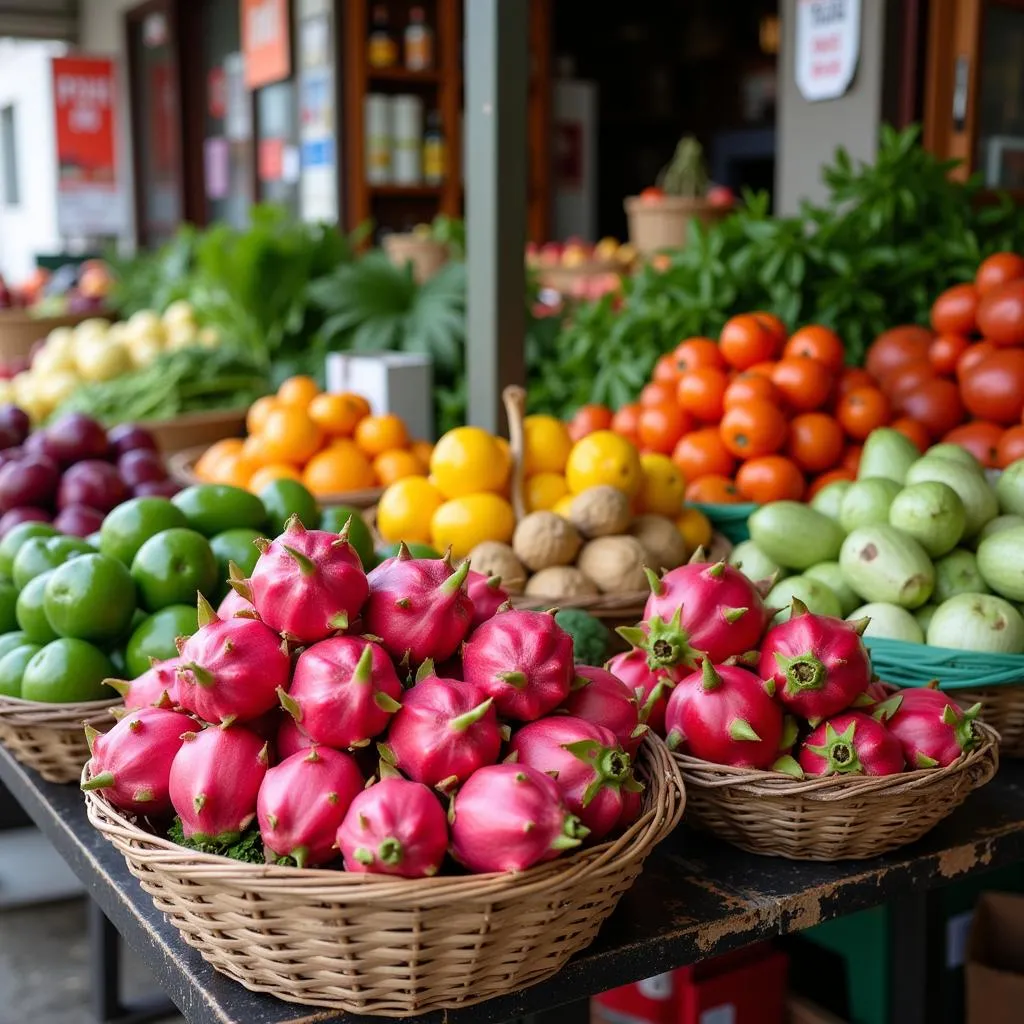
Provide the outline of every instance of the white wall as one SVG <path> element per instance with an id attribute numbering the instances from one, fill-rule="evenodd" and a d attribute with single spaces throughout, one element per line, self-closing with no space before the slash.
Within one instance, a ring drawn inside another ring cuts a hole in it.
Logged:
<path id="1" fill-rule="evenodd" d="M 17 206 L 6 206 L 0 192 L 0 272 L 12 283 L 18 284 L 32 271 L 36 253 L 59 251 L 62 243 L 57 231 L 56 193 L 57 172 L 50 58 L 66 51 L 64 44 L 0 39 L 0 108 L 13 105 L 14 111 L 19 198 Z"/>

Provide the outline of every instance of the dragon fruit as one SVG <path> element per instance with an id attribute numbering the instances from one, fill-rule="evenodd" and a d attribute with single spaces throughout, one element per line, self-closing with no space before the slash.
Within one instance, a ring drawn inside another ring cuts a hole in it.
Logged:
<path id="1" fill-rule="evenodd" d="M 337 832 L 336 842 L 343 855 L 346 870 L 353 872 L 390 874 L 409 878 L 428 877 L 437 873 L 446 855 L 449 836 L 445 813 L 436 795 L 424 784 L 398 778 L 386 778 L 364 790 L 354 798 Z"/>
<path id="2" fill-rule="evenodd" d="M 403 695 L 402 708 L 394 716 L 388 729 L 386 743 L 378 744 L 381 757 L 411 779 L 447 791 L 465 780 L 477 769 L 498 760 L 503 739 L 493 700 L 478 686 L 426 673 Z"/>
<path id="3" fill-rule="evenodd" d="M 172 807 L 168 789 L 172 761 L 183 743 L 182 736 L 197 727 L 195 721 L 185 714 L 156 707 L 144 707 L 132 711 L 121 718 L 110 731 L 104 734 L 87 725 L 85 729 L 92 757 L 89 763 L 89 779 L 81 785 L 83 790 L 101 790 L 112 805 L 130 813 L 155 817 L 168 813 Z"/>
<path id="4" fill-rule="evenodd" d="M 736 665 L 715 666 L 706 658 L 700 670 L 683 680 L 670 697 L 666 713 L 667 743 L 673 749 L 682 745 L 693 756 L 717 764 L 762 769 L 770 768 L 779 759 L 784 727 L 782 711 L 772 698 L 773 686 L 764 683 L 748 670 Z"/>
<path id="5" fill-rule="evenodd" d="M 170 802 L 181 820 L 184 837 L 206 844 L 219 845 L 233 843 L 255 818 L 258 794 L 267 772 L 269 759 L 267 742 L 244 726 L 233 725 L 229 727 L 210 726 L 200 731 L 185 732 L 181 746 L 171 764 L 169 782 Z"/>
<path id="6" fill-rule="evenodd" d="M 313 748 L 292 755 L 268 770 L 260 788 L 257 801 L 257 818 L 268 861 L 289 857 L 300 867 L 321 865 L 334 859 L 336 834 L 352 801 L 364 789 L 364 779 L 354 760 L 346 754 L 324 748 Z"/>
<path id="7" fill-rule="evenodd" d="M 622 749 L 615 734 L 606 728 L 573 716 L 558 716 L 533 722 L 520 729 L 513 738 L 510 750 L 517 763 L 527 765 L 552 777 L 556 782 L 569 811 L 578 817 L 593 839 L 600 839 L 615 828 L 623 813 L 623 791 L 643 789 L 633 776 L 629 755 Z"/>
<path id="8" fill-rule="evenodd" d="M 631 757 L 635 755 L 648 729 L 640 720 L 640 709 L 638 697 L 630 690 L 629 686 L 608 670 L 591 666 L 577 665 L 575 678 L 569 695 L 558 711 L 608 729 L 614 734 L 619 744 Z"/>
<path id="9" fill-rule="evenodd" d="M 637 646 L 628 651 L 614 656 L 605 665 L 605 669 L 622 681 L 636 694 L 640 711 L 640 720 L 658 735 L 665 735 L 665 713 L 671 692 L 683 676 L 678 667 L 663 669 L 653 669 L 648 665 L 647 652 Z"/>
<path id="10" fill-rule="evenodd" d="M 868 621 L 848 622 L 840 619 L 810 613 L 801 601 L 794 599 L 790 619 L 770 628 L 763 639 L 758 669 L 761 678 L 773 680 L 778 698 L 789 710 L 806 719 L 813 725 L 849 707 L 868 689 L 872 676 L 870 657 L 860 636 Z"/>
<path id="11" fill-rule="evenodd" d="M 694 668 L 702 656 L 717 664 L 756 648 L 770 618 L 758 588 L 737 569 L 722 562 L 711 564 L 691 562 L 666 573 L 660 578 L 649 569 L 647 573 L 652 592 L 645 605 L 643 622 L 637 627 L 621 627 L 618 631 L 631 645 L 645 650 L 650 668 L 661 668 L 679 665 Z"/>
<path id="12" fill-rule="evenodd" d="M 543 772 L 524 764 L 499 764 L 478 769 L 456 793 L 450 811 L 453 856 L 471 871 L 478 873 L 520 871 L 558 856 L 565 851 L 577 847 L 587 835 L 587 829 L 568 810 L 558 784 Z"/>
<path id="13" fill-rule="evenodd" d="M 363 611 L 363 627 L 396 659 L 406 658 L 416 666 L 429 659 L 437 664 L 452 656 L 467 635 L 475 613 L 473 604 L 465 589 L 470 564 L 466 560 L 455 570 L 448 555 L 442 559 L 414 559 L 403 543 L 397 556 L 384 561 L 368 574 L 369 596 Z"/>
<path id="14" fill-rule="evenodd" d="M 907 765 L 921 769 L 947 766 L 978 745 L 979 737 L 974 724 L 982 706 L 979 702 L 965 710 L 947 695 L 930 688 L 904 690 L 876 706 L 871 715 L 885 723 L 889 731 L 900 742 Z"/>
<path id="15" fill-rule="evenodd" d="M 518 721 L 533 721 L 551 712 L 568 697 L 575 674 L 572 637 L 555 622 L 553 613 L 510 609 L 502 612 L 480 625 L 462 647 L 463 677 L 467 683 L 474 683 L 495 700 L 499 714 Z"/>
<path id="16" fill-rule="evenodd" d="M 180 663 L 177 669 L 178 700 L 183 707 L 207 722 L 224 725 L 256 719 L 277 705 L 277 689 L 287 685 L 291 667 L 287 647 L 276 633 L 260 620 L 238 616 L 225 620 L 219 619 L 201 595 L 199 601 L 200 628 L 190 637 L 179 642 Z"/>
<path id="17" fill-rule="evenodd" d="M 286 714 L 280 719 L 275 738 L 274 747 L 278 759 L 282 760 L 301 751 L 307 751 L 316 745 L 296 722 L 291 715 Z"/>
<path id="18" fill-rule="evenodd" d="M 835 716 L 818 725 L 806 738 L 799 752 L 799 763 L 804 772 L 810 775 L 855 774 L 882 776 L 900 773 L 904 767 L 904 756 L 900 741 L 882 724 L 866 714 L 853 711 Z"/>
<path id="19" fill-rule="evenodd" d="M 642 791 L 622 789 L 622 813 L 616 825 L 616 830 L 624 830 L 634 823 L 639 817 L 641 813 L 643 800 Z"/>
<path id="20" fill-rule="evenodd" d="M 474 609 L 471 625 L 471 630 L 495 615 L 501 607 L 509 601 L 509 595 L 501 586 L 501 576 L 487 576 L 471 569 L 468 573 L 466 590 Z"/>
<path id="21" fill-rule="evenodd" d="M 290 690 L 279 689 L 279 697 L 282 705 L 315 743 L 340 749 L 364 745 L 385 730 L 398 709 L 402 688 L 392 662 L 381 646 L 365 639 L 353 637 L 333 637 L 307 648 L 297 659 Z"/>
<path id="22" fill-rule="evenodd" d="M 235 589 L 231 587 L 216 609 L 217 616 L 222 619 L 229 619 L 238 614 L 244 614 L 251 617 L 255 615 L 255 610 L 251 602 Z"/>
<path id="23" fill-rule="evenodd" d="M 104 682 L 123 697 L 125 709 L 129 710 L 146 707 L 172 708 L 178 705 L 178 691 L 177 670 L 180 665 L 180 659 L 174 658 L 161 661 L 153 660 L 149 669 L 141 675 L 132 680 L 108 679 Z"/>
<path id="24" fill-rule="evenodd" d="M 293 642 L 304 644 L 314 643 L 348 627 L 358 614 L 367 597 L 369 587 L 358 555 L 348 541 L 348 524 L 337 534 L 319 530 L 306 530 L 294 514 L 286 524 L 284 533 L 272 541 L 257 541 L 261 553 L 247 583 L 232 582 L 232 586 L 245 598 L 251 601 L 261 619 L 271 628 Z"/>

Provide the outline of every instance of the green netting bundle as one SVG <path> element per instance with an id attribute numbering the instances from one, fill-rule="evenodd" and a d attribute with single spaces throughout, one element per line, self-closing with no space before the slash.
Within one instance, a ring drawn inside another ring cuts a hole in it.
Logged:
<path id="1" fill-rule="evenodd" d="M 875 672 L 883 681 L 904 687 L 921 687 L 938 678 L 942 690 L 965 689 L 992 686 L 1024 684 L 1024 654 L 997 654 L 936 647 L 899 640 L 866 636 L 864 640 L 870 651 Z"/>
<path id="2" fill-rule="evenodd" d="M 704 514 L 712 524 L 715 530 L 721 533 L 734 544 L 749 539 L 750 535 L 747 523 L 748 517 L 759 507 L 756 503 L 726 504 L 689 503 Z"/>

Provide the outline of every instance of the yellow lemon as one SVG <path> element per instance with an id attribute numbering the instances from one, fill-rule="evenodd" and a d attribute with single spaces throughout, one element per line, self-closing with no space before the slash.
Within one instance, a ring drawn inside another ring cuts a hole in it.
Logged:
<path id="1" fill-rule="evenodd" d="M 525 481 L 524 490 L 524 500 L 528 511 L 549 510 L 555 507 L 558 501 L 569 494 L 568 487 L 565 478 L 562 474 L 553 472 L 542 472 L 530 477 Z"/>
<path id="2" fill-rule="evenodd" d="M 551 510 L 563 518 L 569 519 L 573 501 L 575 496 L 571 494 L 567 494 L 555 503 Z"/>
<path id="3" fill-rule="evenodd" d="M 686 506 L 676 520 L 676 524 L 685 541 L 690 552 L 701 546 L 707 546 L 711 543 L 713 531 L 712 524 L 705 514 L 696 508 Z"/>
<path id="4" fill-rule="evenodd" d="M 524 437 L 524 472 L 527 477 L 540 473 L 563 473 L 572 447 L 572 442 L 566 425 L 556 418 L 548 415 L 532 415 L 525 418 L 523 423 Z"/>
<path id="5" fill-rule="evenodd" d="M 685 488 L 685 479 L 676 465 L 667 455 L 655 453 L 644 453 L 640 458 L 643 474 L 643 481 L 637 498 L 641 512 L 661 515 L 673 518 L 679 515 L 682 511 Z"/>
<path id="6" fill-rule="evenodd" d="M 376 521 L 378 532 L 384 540 L 391 543 L 401 541 L 421 543 L 429 543 L 431 535 L 430 529 L 432 516 L 443 503 L 443 495 L 423 476 L 411 476 L 399 479 L 386 489 L 378 502 Z"/>
<path id="7" fill-rule="evenodd" d="M 481 492 L 501 492 L 506 484 L 509 472 L 509 465 L 496 438 L 481 428 L 467 426 L 453 429 L 441 437 L 433 449 L 430 459 L 430 475 L 445 498 L 452 499 Z"/>
<path id="8" fill-rule="evenodd" d="M 436 509 L 431 520 L 430 529 L 430 542 L 436 550 L 443 551 L 450 546 L 453 558 L 465 558 L 478 543 L 489 540 L 507 543 L 511 541 L 515 525 L 514 511 L 508 501 L 493 493 L 476 493 L 461 496 L 448 501 Z"/>
<path id="9" fill-rule="evenodd" d="M 631 497 L 638 493 L 644 478 L 639 456 L 635 448 L 628 440 L 609 430 L 600 430 L 585 436 L 572 447 L 566 466 L 566 478 L 570 492 L 576 495 L 591 487 L 602 485 L 610 485 L 622 491 Z"/>

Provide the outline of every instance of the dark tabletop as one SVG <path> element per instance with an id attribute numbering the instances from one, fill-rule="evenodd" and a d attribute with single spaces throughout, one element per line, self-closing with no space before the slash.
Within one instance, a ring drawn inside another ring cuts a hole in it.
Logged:
<path id="1" fill-rule="evenodd" d="M 994 780 L 921 841 L 901 851 L 868 861 L 822 864 L 794 862 L 748 854 L 682 827 L 652 856 L 634 888 L 627 893 L 595 942 L 551 980 L 514 994 L 465 1009 L 426 1015 L 415 1020 L 475 1024 L 500 1022 L 585 997 L 766 938 L 797 931 L 913 890 L 940 886 L 957 878 L 1024 859 L 1024 762 L 1005 762 Z M 307 1024 L 358 1018 L 293 1005 L 252 993 L 211 969 L 152 906 L 114 848 L 89 825 L 78 787 L 47 784 L 0 749 L 0 777 L 70 865 L 117 928 L 154 971 L 160 984 L 192 1024 Z"/>

